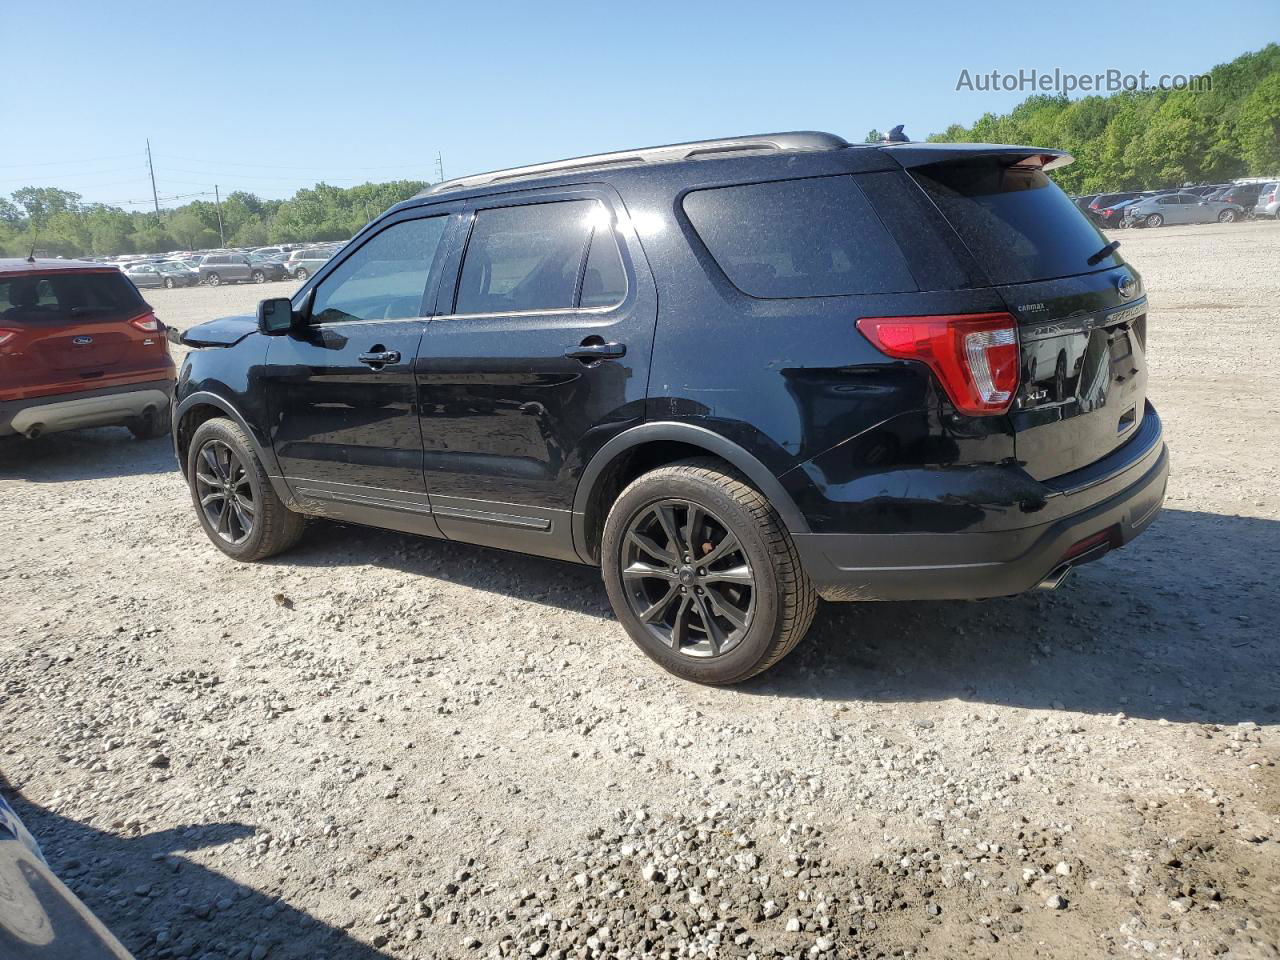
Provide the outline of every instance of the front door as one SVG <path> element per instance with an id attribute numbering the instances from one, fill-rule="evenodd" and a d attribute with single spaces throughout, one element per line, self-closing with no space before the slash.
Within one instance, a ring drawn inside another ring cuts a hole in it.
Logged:
<path id="1" fill-rule="evenodd" d="M 347 253 L 312 287 L 302 309 L 309 323 L 295 333 L 271 338 L 264 370 L 274 451 L 291 490 L 308 511 L 395 529 L 437 535 L 423 477 L 423 455 L 413 364 L 426 322 L 428 294 L 434 295 L 437 256 L 446 227 L 446 216 L 404 218 L 387 226 Z"/>
<path id="2" fill-rule="evenodd" d="M 573 559 L 570 512 L 579 472 L 597 449 L 624 427 L 642 419 L 656 313 L 656 294 L 631 226 L 619 226 L 620 201 L 603 188 L 582 188 L 532 197 L 487 198 L 462 219 L 470 235 L 457 245 L 444 272 L 437 315 L 428 325 L 415 363 L 420 392 L 426 477 L 438 526 L 450 538 Z"/>

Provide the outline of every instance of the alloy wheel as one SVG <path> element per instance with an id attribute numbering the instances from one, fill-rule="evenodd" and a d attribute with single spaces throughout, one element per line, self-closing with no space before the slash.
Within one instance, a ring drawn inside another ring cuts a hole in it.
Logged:
<path id="1" fill-rule="evenodd" d="M 754 610 L 755 582 L 751 564 L 739 539 L 720 518 L 699 504 L 680 499 L 667 499 L 648 505 L 631 520 L 622 546 L 621 577 L 631 611 L 650 634 L 678 654 L 699 658 L 719 657 L 736 647 L 749 630 Z"/>
<path id="2" fill-rule="evenodd" d="M 252 487 L 246 467 L 234 449 L 222 440 L 210 440 L 202 446 L 196 457 L 195 472 L 196 492 L 199 504 L 211 529 L 224 541 L 234 544 L 243 543 L 253 532 L 257 506 L 254 500 Z"/>

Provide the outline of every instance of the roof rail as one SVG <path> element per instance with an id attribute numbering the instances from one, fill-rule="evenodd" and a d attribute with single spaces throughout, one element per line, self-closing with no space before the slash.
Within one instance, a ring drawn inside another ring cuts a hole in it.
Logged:
<path id="1" fill-rule="evenodd" d="M 821 151 L 841 149 L 849 146 L 848 142 L 834 134 L 811 131 L 797 131 L 697 141 L 586 156 L 471 175 L 434 184 L 415 196 L 420 197 L 501 182 L 546 176 L 583 170 L 718 157 L 737 154 L 762 154 L 795 151 Z"/>

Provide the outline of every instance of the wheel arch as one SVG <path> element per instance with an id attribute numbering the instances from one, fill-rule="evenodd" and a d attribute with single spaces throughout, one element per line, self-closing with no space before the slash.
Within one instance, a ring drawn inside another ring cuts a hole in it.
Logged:
<path id="1" fill-rule="evenodd" d="M 234 405 L 219 395 L 205 391 L 198 391 L 187 396 L 177 405 L 174 415 L 174 427 L 173 434 L 176 454 L 180 469 L 185 476 L 190 440 L 201 424 L 216 417 L 226 417 L 234 421 L 248 437 L 273 484 L 282 499 L 289 500 L 281 491 L 285 489 L 284 484 L 279 481 L 280 473 L 277 461 L 269 445 L 264 444 L 256 431 Z"/>
<path id="2" fill-rule="evenodd" d="M 682 422 L 649 422 L 628 429 L 609 440 L 590 460 L 580 476 L 574 499 L 572 518 L 574 548 L 586 563 L 598 564 L 600 536 L 608 509 L 626 484 L 642 473 L 661 465 L 694 456 L 712 456 L 722 460 L 746 476 L 772 504 L 790 533 L 808 533 L 809 529 L 806 519 L 774 473 L 750 452 L 737 443 L 705 427 Z"/>

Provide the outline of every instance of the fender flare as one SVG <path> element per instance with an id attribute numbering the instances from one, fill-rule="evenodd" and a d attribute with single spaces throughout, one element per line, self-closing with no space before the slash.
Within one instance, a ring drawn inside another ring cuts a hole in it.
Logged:
<path id="1" fill-rule="evenodd" d="M 177 426 L 186 412 L 198 405 L 212 406 L 220 410 L 240 427 L 248 437 L 274 486 L 279 486 L 274 482 L 282 476 L 273 450 L 262 444 L 257 433 L 246 419 L 231 402 L 220 395 L 207 391 L 197 391 L 183 398 L 175 407 L 173 418 L 173 437 L 175 456 L 178 460 L 180 472 L 186 474 L 186 464 L 182 462 L 178 448 L 179 440 Z"/>
<path id="2" fill-rule="evenodd" d="M 574 548 L 587 563 L 592 555 L 586 531 L 586 514 L 600 479 L 610 465 L 625 452 L 646 443 L 658 441 L 675 441 L 698 447 L 725 460 L 739 470 L 761 491 L 778 513 L 791 534 L 810 533 L 808 522 L 775 474 L 751 453 L 737 443 L 705 427 L 689 423 L 660 421 L 644 423 L 630 428 L 615 436 L 602 446 L 587 464 L 580 476 L 573 503 L 572 528 Z"/>

